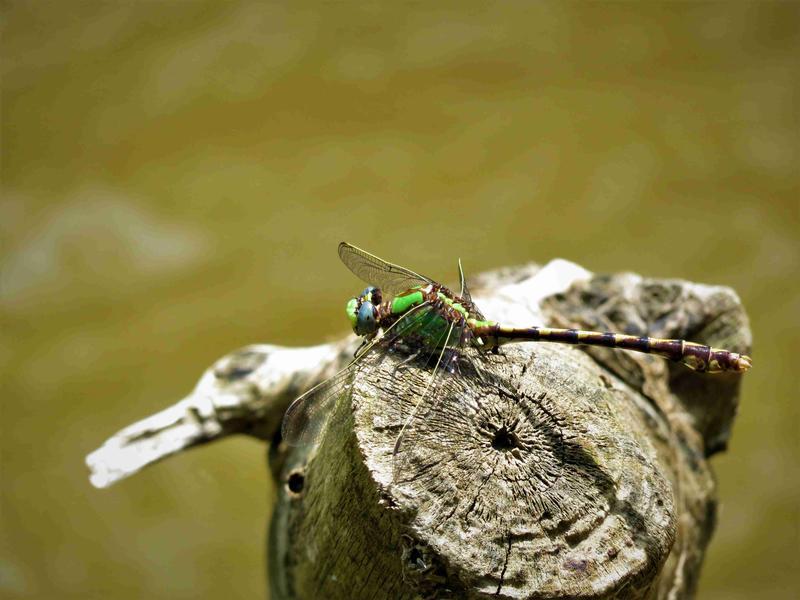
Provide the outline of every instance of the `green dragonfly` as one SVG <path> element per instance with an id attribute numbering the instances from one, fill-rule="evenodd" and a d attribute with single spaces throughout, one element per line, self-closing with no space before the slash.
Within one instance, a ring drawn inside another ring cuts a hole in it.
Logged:
<path id="1" fill-rule="evenodd" d="M 340 259 L 358 277 L 370 285 L 346 304 L 346 312 L 355 333 L 364 339 L 349 365 L 330 378 L 310 389 L 291 403 L 283 419 L 282 436 L 291 445 L 307 445 L 316 443 L 328 412 L 336 399 L 348 386 L 354 371 L 364 357 L 373 352 L 399 352 L 408 357 L 402 364 L 419 359 L 424 366 L 432 368 L 428 383 L 417 403 L 417 409 L 436 388 L 434 383 L 442 374 L 457 375 L 463 365 L 474 358 L 497 352 L 502 345 L 515 342 L 549 342 L 607 347 L 655 354 L 703 373 L 743 372 L 751 367 L 751 358 L 745 355 L 688 341 L 635 336 L 614 333 L 540 327 L 509 327 L 486 319 L 472 301 L 459 260 L 460 293 L 456 295 L 451 290 L 429 278 L 389 262 L 342 241 L 338 250 Z M 404 432 L 415 416 L 416 408 L 402 425 L 395 447 L 396 453 Z"/>

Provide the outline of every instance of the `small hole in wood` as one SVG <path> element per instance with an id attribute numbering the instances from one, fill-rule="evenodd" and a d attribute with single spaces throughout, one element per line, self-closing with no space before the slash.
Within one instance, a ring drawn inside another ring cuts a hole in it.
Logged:
<path id="1" fill-rule="evenodd" d="M 508 430 L 506 426 L 503 426 L 494 433 L 491 444 L 494 449 L 498 451 L 509 451 L 520 447 L 519 439 L 517 438 L 516 434 Z"/>
<path id="2" fill-rule="evenodd" d="M 302 493 L 304 486 L 304 475 L 300 472 L 294 472 L 289 475 L 287 482 L 287 486 L 290 491 L 296 494 Z"/>
<path id="3" fill-rule="evenodd" d="M 428 566 L 425 562 L 425 558 L 422 551 L 416 547 L 413 547 L 408 554 L 407 559 L 408 559 L 409 567 L 414 570 L 423 571 L 427 570 Z"/>

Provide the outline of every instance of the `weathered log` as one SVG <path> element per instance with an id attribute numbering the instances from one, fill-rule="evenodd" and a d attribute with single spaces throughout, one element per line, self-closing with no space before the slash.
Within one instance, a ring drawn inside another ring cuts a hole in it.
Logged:
<path id="1" fill-rule="evenodd" d="M 684 598 L 692 596 L 715 516 L 714 482 L 705 458 L 726 443 L 735 408 L 739 381 L 736 375 L 704 376 L 649 356 L 597 348 L 591 355 L 576 348 L 542 344 L 525 344 L 509 348 L 460 377 L 443 377 L 434 398 L 420 405 L 395 454 L 395 441 L 429 381 L 430 370 L 410 364 L 397 371 L 401 356 L 370 357 L 356 375 L 350 392 L 339 400 L 317 450 L 282 448 L 273 454 L 273 466 L 282 484 L 272 522 L 269 552 L 272 598 L 413 598 L 417 597 L 598 598 Z M 541 324 L 541 306 L 552 325 L 599 328 L 665 337 L 683 337 L 739 351 L 749 351 L 749 329 L 738 300 L 730 290 L 673 281 L 652 281 L 629 275 L 606 278 L 582 276 L 561 261 L 539 271 L 504 271 L 491 278 L 496 295 L 478 303 L 491 318 Z"/>
<path id="2" fill-rule="evenodd" d="M 738 399 L 739 375 L 699 375 L 655 357 L 603 348 L 586 349 L 548 344 L 520 344 L 463 365 L 461 377 L 443 376 L 417 408 L 431 370 L 412 362 L 397 370 L 401 358 L 391 355 L 368 357 L 329 417 L 322 442 L 315 448 L 290 448 L 279 440 L 280 416 L 292 399 L 342 366 L 357 344 L 351 339 L 300 350 L 257 344 L 229 354 L 207 370 L 192 393 L 175 405 L 118 432 L 87 458 L 95 486 L 106 486 L 172 454 L 240 432 L 270 442 L 270 466 L 278 491 L 269 537 L 269 583 L 272 598 L 483 598 L 691 598 L 714 524 L 715 486 L 707 458 L 727 445 Z M 689 339 L 740 352 L 750 351 L 750 331 L 744 311 L 732 290 L 677 281 L 647 280 L 632 274 L 598 278 L 574 264 L 555 260 L 542 269 L 534 265 L 495 271 L 470 282 L 476 302 L 487 317 L 509 324 L 577 327 Z M 395 452 L 397 436 L 415 407 L 417 411 Z"/>
<path id="3" fill-rule="evenodd" d="M 106 488 L 165 458 L 234 434 L 244 434 L 269 442 L 274 439 L 280 428 L 282 416 L 289 402 L 305 389 L 331 374 L 351 355 L 356 344 L 350 340 L 305 348 L 287 348 L 265 344 L 252 345 L 237 350 L 221 358 L 205 371 L 191 393 L 173 405 L 117 432 L 85 458 L 90 471 L 90 481 L 95 487 Z"/>

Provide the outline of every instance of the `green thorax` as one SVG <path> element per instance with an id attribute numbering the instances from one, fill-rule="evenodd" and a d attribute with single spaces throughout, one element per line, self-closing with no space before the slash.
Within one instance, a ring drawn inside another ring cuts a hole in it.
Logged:
<path id="1" fill-rule="evenodd" d="M 456 320 L 455 327 L 463 327 L 472 328 L 493 323 L 492 322 L 475 319 L 463 305 L 446 293 L 438 286 L 427 285 L 414 287 L 396 296 L 389 302 L 391 323 L 397 321 L 400 317 L 404 317 L 394 328 L 394 333 L 401 336 L 412 337 L 421 344 L 430 347 L 440 347 L 446 343 L 451 325 Z M 438 298 L 444 306 L 438 307 L 432 305 Z M 450 345 L 459 343 L 450 335 Z M 426 301 L 429 305 L 420 307 Z M 446 308 L 453 309 L 449 312 Z M 476 340 L 477 344 L 482 344 Z"/>
<path id="2" fill-rule="evenodd" d="M 433 293 L 444 303 L 458 312 L 465 318 L 470 318 L 469 312 L 464 306 L 439 289 L 435 289 L 434 286 L 429 285 L 427 286 L 417 286 L 397 295 L 391 301 L 391 313 L 395 316 L 399 316 L 404 314 L 409 310 L 422 303 L 427 299 L 430 300 Z"/>

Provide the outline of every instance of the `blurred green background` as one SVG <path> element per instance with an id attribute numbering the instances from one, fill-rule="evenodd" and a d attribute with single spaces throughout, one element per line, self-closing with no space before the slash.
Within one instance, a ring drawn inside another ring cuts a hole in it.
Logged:
<path id="1" fill-rule="evenodd" d="M 252 341 L 301 346 L 333 339 L 348 331 L 341 305 L 360 285 L 338 262 L 335 244 L 344 239 L 442 280 L 454 280 L 457 256 L 472 274 L 504 265 L 566 257 L 600 273 L 624 270 L 733 286 L 753 318 L 755 369 L 745 377 L 740 413 L 729 452 L 714 459 L 721 500 L 719 525 L 701 582 L 700 599 L 797 597 L 799 521 L 797 377 L 790 374 L 799 339 L 800 5 L 775 3 L 675 4 L 472 3 L 394 4 L 153 1 L 2 2 L 2 233 L 0 361 L 2 368 L 2 535 L 0 539 L 0 594 L 5 598 L 255 598 L 265 596 L 263 544 L 272 495 L 261 444 L 245 439 L 228 440 L 170 460 L 105 491 L 89 485 L 83 457 L 118 429 L 181 399 L 212 360 Z"/>

